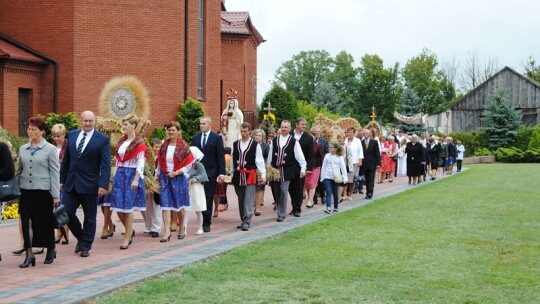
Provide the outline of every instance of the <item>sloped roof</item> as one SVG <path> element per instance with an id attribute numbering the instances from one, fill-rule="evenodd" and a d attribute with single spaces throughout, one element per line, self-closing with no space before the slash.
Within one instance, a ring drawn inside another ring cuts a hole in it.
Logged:
<path id="1" fill-rule="evenodd" d="M 258 31 L 253 25 L 248 12 L 233 12 L 221 11 L 221 34 L 241 35 L 252 36 L 258 45 L 265 41 L 262 36 Z"/>
<path id="2" fill-rule="evenodd" d="M 45 60 L 27 51 L 20 48 L 4 39 L 0 35 L 0 57 L 25 61 L 41 63 L 45 63 Z"/>

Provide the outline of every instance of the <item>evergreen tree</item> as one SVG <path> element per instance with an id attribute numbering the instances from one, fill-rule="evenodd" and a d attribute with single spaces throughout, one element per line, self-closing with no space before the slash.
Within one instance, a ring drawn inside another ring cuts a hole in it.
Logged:
<path id="1" fill-rule="evenodd" d="M 517 131 L 520 123 L 520 112 L 514 109 L 502 90 L 500 90 L 490 96 L 490 102 L 484 110 L 482 122 L 484 125 L 483 130 L 485 130 L 488 136 L 489 146 L 491 150 L 495 150 L 500 147 L 508 147 L 516 142 Z"/>
<path id="2" fill-rule="evenodd" d="M 409 88 L 405 88 L 402 93 L 399 99 L 398 106 L 398 113 L 405 116 L 413 116 L 417 114 L 422 113 L 422 103 L 420 99 L 417 94 L 413 90 Z M 417 135 L 424 131 L 422 125 L 411 125 L 400 122 L 397 125 L 398 128 L 403 130 L 406 133 L 412 134 L 413 133 Z"/>
<path id="3" fill-rule="evenodd" d="M 538 130 L 533 130 L 533 132 L 528 145 L 528 149 L 540 149 L 540 131 Z"/>
<path id="4" fill-rule="evenodd" d="M 267 106 L 270 101 L 271 107 L 276 110 L 272 111 L 275 114 L 276 120 L 275 122 L 278 128 L 282 120 L 290 120 L 294 127 L 294 122 L 299 116 L 299 112 L 297 103 L 294 98 L 292 94 L 287 90 L 278 84 L 274 84 L 271 90 L 266 93 L 263 99 L 261 106 L 261 110 L 263 110 L 259 112 L 259 120 L 262 121 L 263 119 L 263 115 L 268 112 L 264 110 Z"/>
<path id="5" fill-rule="evenodd" d="M 332 86 L 327 82 L 321 82 L 315 89 L 313 97 L 313 102 L 314 106 L 318 108 L 322 108 L 323 106 L 327 106 L 328 110 L 335 113 L 340 113 L 343 103 L 341 103 L 336 92 Z"/>
<path id="6" fill-rule="evenodd" d="M 204 112 L 200 103 L 196 100 L 192 98 L 188 98 L 184 103 L 180 105 L 180 110 L 178 113 L 178 121 L 180 124 L 182 132 L 181 135 L 185 142 L 189 145 L 191 144 L 192 137 L 199 132 L 199 119 L 204 116 Z"/>

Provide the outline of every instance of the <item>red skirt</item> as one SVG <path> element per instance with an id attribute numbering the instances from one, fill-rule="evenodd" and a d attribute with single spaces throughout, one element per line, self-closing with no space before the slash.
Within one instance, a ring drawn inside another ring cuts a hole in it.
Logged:
<path id="1" fill-rule="evenodd" d="M 307 173 L 305 177 L 305 188 L 308 189 L 315 189 L 317 186 L 319 180 L 320 172 L 320 167 L 315 167 L 317 168 L 312 168 L 312 169 L 311 173 Z"/>

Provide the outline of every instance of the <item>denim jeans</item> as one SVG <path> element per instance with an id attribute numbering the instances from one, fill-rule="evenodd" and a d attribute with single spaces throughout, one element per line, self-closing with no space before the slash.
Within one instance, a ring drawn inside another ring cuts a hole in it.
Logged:
<path id="1" fill-rule="evenodd" d="M 331 198 L 330 193 L 332 193 L 334 200 L 334 208 L 337 209 L 338 207 L 339 202 L 338 189 L 339 185 L 334 182 L 333 180 L 329 179 L 324 179 L 323 182 L 324 185 L 326 190 L 326 204 L 327 208 L 331 208 Z"/>

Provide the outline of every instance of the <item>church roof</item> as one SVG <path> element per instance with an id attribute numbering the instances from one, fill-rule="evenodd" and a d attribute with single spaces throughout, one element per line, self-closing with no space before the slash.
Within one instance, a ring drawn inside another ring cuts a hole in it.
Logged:
<path id="1" fill-rule="evenodd" d="M 221 11 L 221 34 L 226 34 L 252 36 L 258 44 L 265 42 L 262 36 L 258 31 L 253 25 L 248 12 L 235 12 Z"/>
<path id="2" fill-rule="evenodd" d="M 5 37 L 0 36 L 0 58 L 16 59 L 19 60 L 33 62 L 42 63 L 46 62 L 43 59 L 11 43 L 5 39 L 2 39 Z"/>

